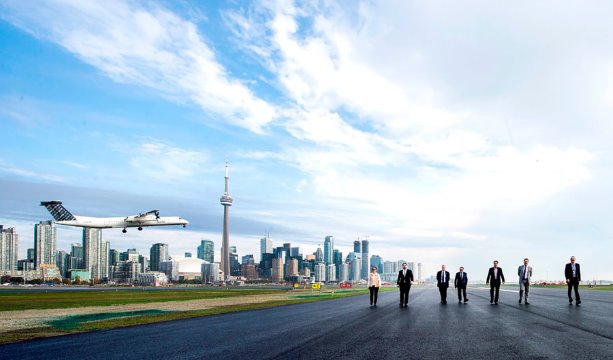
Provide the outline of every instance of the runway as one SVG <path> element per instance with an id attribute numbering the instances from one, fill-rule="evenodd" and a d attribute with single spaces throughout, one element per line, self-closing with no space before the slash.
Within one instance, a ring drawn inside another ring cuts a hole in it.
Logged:
<path id="1" fill-rule="evenodd" d="M 415 288 L 411 290 L 409 308 L 398 308 L 398 291 L 381 292 L 377 308 L 369 308 L 367 295 L 347 298 L 230 314 L 37 340 L 0 346 L 0 358 L 53 359 L 65 358 L 96 359 L 120 358 L 125 359 L 284 359 L 288 358 L 319 359 L 345 358 L 350 359 L 613 359 L 613 293 L 608 291 L 583 291 L 581 307 L 568 306 L 565 289 L 531 289 L 530 305 L 517 304 L 518 294 L 512 291 L 501 292 L 499 306 L 489 304 L 489 290 L 474 288 L 468 291 L 469 303 L 458 305 L 455 289 L 449 289 L 448 305 L 440 304 L 436 288 Z"/>

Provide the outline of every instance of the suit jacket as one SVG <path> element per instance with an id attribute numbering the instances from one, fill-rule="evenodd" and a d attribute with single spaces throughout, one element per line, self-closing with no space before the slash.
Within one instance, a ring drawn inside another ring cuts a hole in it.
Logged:
<path id="1" fill-rule="evenodd" d="M 498 267 L 497 270 L 498 279 L 494 279 L 494 267 L 491 267 L 489 270 L 486 281 L 486 283 L 489 283 L 491 277 L 493 283 L 494 282 L 500 282 L 501 279 L 503 283 L 505 280 L 503 273 L 502 268 Z"/>
<path id="2" fill-rule="evenodd" d="M 447 271 L 445 271 L 445 280 L 446 281 L 442 282 L 442 270 L 437 272 L 437 287 L 449 287 L 450 275 L 451 274 Z"/>
<path id="3" fill-rule="evenodd" d="M 412 270 L 408 269 L 406 271 L 406 275 L 403 275 L 403 270 L 400 270 L 398 276 L 397 281 L 397 285 L 408 285 L 410 286 L 412 281 L 414 281 Z"/>
<path id="4" fill-rule="evenodd" d="M 572 266 L 571 263 L 567 263 L 565 269 L 565 277 L 568 281 L 569 280 L 573 278 Z M 577 263 L 575 263 L 576 277 L 578 281 L 581 281 L 580 265 Z"/>
<path id="5" fill-rule="evenodd" d="M 460 272 L 457 272 L 455 276 L 454 285 L 456 287 L 460 286 L 461 287 L 466 287 L 468 281 L 467 274 L 466 272 L 462 272 L 462 277 Z"/>
<path id="6" fill-rule="evenodd" d="M 523 281 L 525 273 L 524 275 L 524 271 L 525 267 L 524 265 L 520 265 L 518 268 L 518 272 L 519 280 L 520 284 Z M 528 282 L 531 278 L 532 274 L 532 267 L 528 265 L 527 268 L 527 278 Z"/>

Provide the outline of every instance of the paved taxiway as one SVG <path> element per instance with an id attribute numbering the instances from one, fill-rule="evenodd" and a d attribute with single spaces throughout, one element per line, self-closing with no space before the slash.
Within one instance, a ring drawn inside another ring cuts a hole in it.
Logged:
<path id="1" fill-rule="evenodd" d="M 408 308 L 398 308 L 398 291 L 381 293 L 377 308 L 369 308 L 367 296 L 362 296 L 230 314 L 37 340 L 0 346 L 0 359 L 51 359 L 237 359 L 244 358 L 259 359 L 282 358 L 327 359 L 338 358 L 395 359 L 613 359 L 613 293 L 608 291 L 583 291 L 581 307 L 568 306 L 565 289 L 531 289 L 531 305 L 517 304 L 518 294 L 513 291 L 502 291 L 499 306 L 489 304 L 489 289 L 469 288 L 469 303 L 458 305 L 455 290 L 450 288 L 447 306 L 439 304 L 437 288 L 413 288 Z"/>

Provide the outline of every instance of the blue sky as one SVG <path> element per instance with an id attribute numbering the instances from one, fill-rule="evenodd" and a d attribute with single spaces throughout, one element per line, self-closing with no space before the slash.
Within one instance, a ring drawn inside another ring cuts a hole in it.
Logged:
<path id="1" fill-rule="evenodd" d="M 332 2 L 106 2 L 47 1 L 34 5 L 18 1 L 2 1 L 0 9 L 0 222 L 19 228 L 21 254 L 31 245 L 33 222 L 49 218 L 38 201 L 59 198 L 77 215 L 122 216 L 158 207 L 165 215 L 180 215 L 192 221 L 189 229 L 148 229 L 142 232 L 103 231 L 114 249 L 135 247 L 145 254 L 153 242 L 170 242 L 172 254 L 194 251 L 200 239 L 209 238 L 220 244 L 224 159 L 230 159 L 231 193 L 236 201 L 231 210 L 232 241 L 241 255 L 258 252 L 259 239 L 268 228 L 275 244 L 291 241 L 310 253 L 330 234 L 346 255 L 356 237 L 369 236 L 372 252 L 388 260 L 404 259 L 423 263 L 429 273 L 444 263 L 453 269 L 462 265 L 480 279 L 495 258 L 512 269 L 529 256 L 537 279 L 561 279 L 563 266 L 573 254 L 583 266 L 586 279 L 613 279 L 610 261 L 613 248 L 611 213 L 613 63 L 611 5 L 605 2 L 579 5 L 555 2 L 492 4 L 488 2 L 344 2 L 342 7 Z M 59 228 L 59 248 L 81 239 L 78 230 Z"/>

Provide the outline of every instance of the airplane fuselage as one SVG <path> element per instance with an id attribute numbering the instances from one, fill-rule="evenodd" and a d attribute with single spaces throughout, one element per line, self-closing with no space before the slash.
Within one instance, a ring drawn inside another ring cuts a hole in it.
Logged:
<path id="1" fill-rule="evenodd" d="M 69 226 L 93 228 L 116 228 L 139 227 L 155 226 L 178 225 L 186 226 L 188 221 L 180 217 L 157 217 L 153 216 L 149 217 L 130 216 L 126 217 L 109 217 L 105 218 L 97 217 L 93 217 L 75 216 L 75 220 L 56 221 L 57 224 Z"/>

